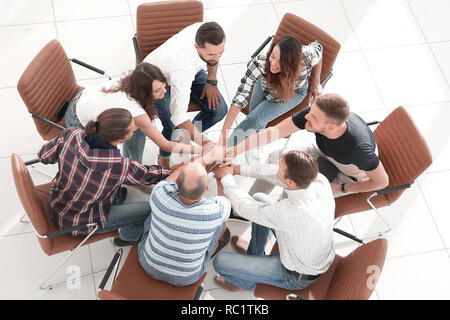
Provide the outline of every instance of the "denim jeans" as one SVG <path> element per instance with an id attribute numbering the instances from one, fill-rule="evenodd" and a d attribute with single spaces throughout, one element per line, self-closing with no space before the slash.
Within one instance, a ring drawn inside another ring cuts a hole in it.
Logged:
<path id="1" fill-rule="evenodd" d="M 171 275 L 160 271 L 148 265 L 148 264 L 144 255 L 145 244 L 148 240 L 148 238 L 151 226 L 151 214 L 146 220 L 144 224 L 144 234 L 139 244 L 138 249 L 138 255 L 139 261 L 141 265 L 148 275 L 155 279 L 169 283 L 176 286 L 185 286 L 190 285 L 198 281 L 205 272 L 211 258 L 215 245 L 219 239 L 223 226 L 219 226 L 214 233 L 211 240 L 204 257 L 203 263 L 199 271 L 194 274 L 187 277 L 183 277 Z"/>
<path id="2" fill-rule="evenodd" d="M 317 280 L 300 280 L 295 276 L 287 272 L 281 261 L 279 252 L 269 255 L 265 255 L 265 249 L 271 229 L 252 222 L 252 229 L 251 238 L 247 252 L 247 256 L 231 252 L 222 252 L 218 253 L 213 262 L 214 270 L 226 280 L 245 290 L 254 290 L 257 283 L 262 283 L 290 290 L 297 290 L 305 288 Z M 275 201 L 267 196 L 263 197 L 259 194 L 255 194 L 254 198 L 269 203 Z"/>
<path id="3" fill-rule="evenodd" d="M 209 109 L 206 94 L 203 99 L 200 99 L 205 84 L 208 76 L 206 72 L 203 70 L 196 74 L 195 79 L 192 83 L 191 90 L 190 100 L 199 106 L 202 110 L 194 117 L 193 122 L 197 129 L 201 132 L 205 131 L 224 118 L 227 114 L 228 108 L 223 97 L 219 92 L 221 99 L 216 110 Z M 172 136 L 175 126 L 171 120 L 170 101 L 170 86 L 162 100 L 156 100 L 154 105 L 158 113 L 163 126 L 162 135 L 168 140 L 174 141 L 175 137 Z M 171 153 L 160 149 L 160 155 L 165 158 L 170 157 Z"/>
<path id="4" fill-rule="evenodd" d="M 104 233 L 119 229 L 119 238 L 125 241 L 135 241 L 139 240 L 144 231 L 144 223 L 151 211 L 149 203 L 146 201 L 142 201 L 138 202 L 134 202 L 124 203 L 120 205 L 113 205 L 110 210 L 105 228 L 96 233 Z"/>
<path id="5" fill-rule="evenodd" d="M 71 101 L 69 104 L 65 114 L 65 122 L 66 128 L 75 127 L 76 127 L 80 128 L 84 130 L 84 126 L 81 123 L 74 110 L 73 109 L 73 105 L 77 103 L 79 97 L 82 93 L 82 91 L 80 91 Z"/>
<path id="6" fill-rule="evenodd" d="M 227 146 L 233 146 L 238 144 L 250 136 L 263 129 L 266 128 L 267 123 L 277 118 L 295 107 L 302 102 L 306 95 L 307 94 L 308 84 L 297 90 L 290 101 L 282 103 L 267 100 L 264 94 L 261 84 L 261 80 L 259 79 L 255 83 L 250 101 L 249 113 L 245 119 L 237 126 L 228 139 Z"/>

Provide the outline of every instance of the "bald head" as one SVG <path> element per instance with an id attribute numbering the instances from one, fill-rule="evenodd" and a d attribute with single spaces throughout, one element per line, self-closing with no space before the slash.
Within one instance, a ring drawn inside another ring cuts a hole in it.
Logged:
<path id="1" fill-rule="evenodd" d="M 192 200 L 200 199 L 205 191 L 207 184 L 207 173 L 205 168 L 201 165 L 197 163 L 191 163 L 184 165 L 178 177 L 177 184 L 180 195 L 185 198 Z"/>

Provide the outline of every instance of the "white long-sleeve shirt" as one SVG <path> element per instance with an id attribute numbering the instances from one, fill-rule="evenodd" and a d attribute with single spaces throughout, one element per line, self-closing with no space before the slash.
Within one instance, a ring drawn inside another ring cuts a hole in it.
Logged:
<path id="1" fill-rule="evenodd" d="M 227 175 L 221 179 L 225 194 L 230 200 L 233 208 L 239 215 L 256 223 L 274 229 L 276 234 L 282 264 L 286 268 L 303 274 L 314 275 L 320 274 L 326 271 L 333 261 L 335 255 L 333 237 L 333 231 L 335 203 L 330 185 L 327 179 L 319 173 L 317 177 L 307 189 L 288 190 L 277 176 L 278 166 L 271 164 L 254 164 L 241 167 L 241 175 L 265 180 L 271 183 L 285 188 L 282 199 L 270 204 L 257 201 L 239 188 L 232 175 Z"/>
<path id="2" fill-rule="evenodd" d="M 175 126 L 189 120 L 187 111 L 190 100 L 190 89 L 197 73 L 206 68 L 206 64 L 199 56 L 195 46 L 195 36 L 198 29 L 204 22 L 199 22 L 189 26 L 173 36 L 147 56 L 144 61 L 152 64 L 158 67 L 166 78 L 171 91 L 170 90 L 171 99 L 170 103 L 171 119 Z"/>

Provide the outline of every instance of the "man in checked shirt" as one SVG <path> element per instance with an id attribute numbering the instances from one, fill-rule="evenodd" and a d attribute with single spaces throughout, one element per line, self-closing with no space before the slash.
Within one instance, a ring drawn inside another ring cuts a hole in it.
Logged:
<path id="1" fill-rule="evenodd" d="M 97 117 L 97 121 L 89 121 L 84 130 L 73 127 L 64 130 L 56 137 L 42 147 L 38 154 L 40 161 L 45 164 L 58 163 L 59 169 L 50 193 L 49 205 L 52 219 L 61 230 L 89 223 L 97 223 L 99 227 L 97 233 L 104 233 L 119 229 L 119 238 L 114 239 L 114 243 L 118 246 L 128 245 L 137 242 L 143 233 L 144 221 L 150 213 L 150 207 L 148 201 L 126 203 L 115 205 L 112 198 L 121 184 L 136 185 L 143 185 L 154 184 L 165 178 L 171 173 L 170 169 L 154 165 L 148 166 L 133 160 L 122 157 L 117 145 L 130 139 L 137 128 L 129 111 L 124 109 L 112 108 L 103 112 Z M 71 232 L 73 236 L 85 236 L 94 230 L 92 226 Z"/>
<path id="2" fill-rule="evenodd" d="M 233 210 L 241 216 L 252 221 L 252 230 L 250 244 L 245 244 L 235 235 L 231 240 L 232 245 L 240 253 L 224 252 L 218 253 L 213 263 L 217 274 L 215 281 L 221 287 L 230 291 L 236 291 L 240 289 L 253 290 L 258 282 L 291 290 L 303 289 L 316 281 L 318 277 L 328 269 L 334 259 L 333 229 L 335 204 L 331 188 L 327 178 L 318 172 L 318 163 L 310 154 L 297 150 L 292 150 L 282 156 L 277 165 L 273 164 L 256 164 L 240 166 L 224 166 L 215 170 L 215 175 L 223 186 L 223 192 L 231 202 Z M 259 179 L 263 179 L 284 189 L 281 198 L 277 201 L 263 193 L 257 193 L 252 196 L 241 190 L 233 178 L 233 173 Z M 271 230 L 277 239 L 279 251 L 273 254 L 265 255 L 265 248 Z"/>

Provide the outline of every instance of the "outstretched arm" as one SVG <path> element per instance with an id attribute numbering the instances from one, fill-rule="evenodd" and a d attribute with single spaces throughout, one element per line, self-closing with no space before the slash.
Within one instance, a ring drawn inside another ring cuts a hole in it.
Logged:
<path id="1" fill-rule="evenodd" d="M 156 144 L 162 149 L 169 152 L 196 154 L 201 153 L 203 147 L 194 145 L 179 143 L 172 141 L 167 140 L 153 125 L 147 114 L 141 115 L 134 118 L 137 127 Z"/>

